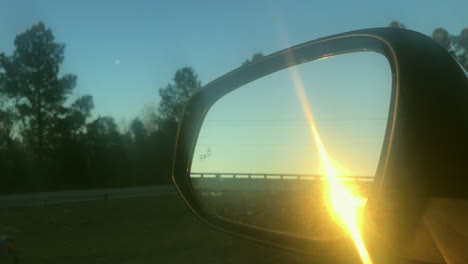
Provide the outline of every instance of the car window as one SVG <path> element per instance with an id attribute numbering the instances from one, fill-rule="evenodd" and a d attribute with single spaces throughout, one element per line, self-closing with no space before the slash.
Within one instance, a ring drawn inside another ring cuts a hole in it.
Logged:
<path id="1" fill-rule="evenodd" d="M 0 0 L 0 87 L 0 263 L 241 263 L 310 263 L 313 259 L 324 263 L 330 260 L 273 248 L 222 233 L 207 226 L 197 219 L 183 203 L 171 181 L 171 168 L 177 129 L 186 102 L 194 92 L 223 74 L 241 66 L 250 64 L 276 51 L 321 37 L 362 28 L 381 27 L 407 28 L 430 36 L 451 54 L 467 72 L 468 68 L 468 1 L 334 1 L 330 2 L 302 1 L 111 1 L 20 1 Z"/>

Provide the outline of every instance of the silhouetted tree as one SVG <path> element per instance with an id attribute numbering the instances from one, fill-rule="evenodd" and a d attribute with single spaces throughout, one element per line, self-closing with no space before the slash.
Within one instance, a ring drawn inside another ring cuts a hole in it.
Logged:
<path id="1" fill-rule="evenodd" d="M 88 177 L 93 182 L 93 186 L 103 187 L 119 185 L 123 185 L 121 179 L 127 177 L 127 166 L 122 135 L 119 133 L 118 128 L 113 118 L 105 116 L 106 117 L 99 117 L 87 125 L 86 146 L 87 144 L 87 170 Z"/>
<path id="2" fill-rule="evenodd" d="M 88 138 L 94 141 L 92 143 L 98 143 L 106 146 L 110 146 L 116 143 L 118 139 L 119 134 L 117 126 L 113 118 L 106 116 L 104 117 L 99 117 L 87 125 Z"/>
<path id="3" fill-rule="evenodd" d="M 157 125 L 158 117 L 158 113 L 154 105 L 152 104 L 146 104 L 143 108 L 140 115 L 142 121 L 148 133 L 150 133 L 156 131 L 158 127 Z"/>
<path id="4" fill-rule="evenodd" d="M 6 150 L 13 139 L 13 129 L 14 123 L 16 116 L 12 107 L 8 106 L 8 102 L 5 95 L 1 91 L 1 86 L 0 89 L 0 150 Z"/>
<path id="5" fill-rule="evenodd" d="M 172 120 L 176 122 L 179 122 L 182 116 L 183 109 L 195 90 L 201 88 L 201 83 L 198 79 L 198 77 L 195 72 L 191 67 L 185 67 L 176 71 L 176 72 L 173 78 L 173 83 L 170 83 L 164 88 L 159 89 L 159 94 L 161 99 L 158 111 L 161 119 L 168 120 Z"/>
<path id="6" fill-rule="evenodd" d="M 242 63 L 242 66 L 246 65 L 253 62 L 258 61 L 258 60 L 263 58 L 264 57 L 263 53 L 259 52 L 252 54 L 251 60 L 247 59 Z"/>
<path id="7" fill-rule="evenodd" d="M 173 120 L 168 120 L 160 119 L 158 122 L 158 130 L 150 134 L 149 138 L 150 144 L 152 144 L 156 150 L 158 151 L 154 153 L 155 161 L 157 165 L 156 171 L 158 176 L 156 180 L 158 184 L 166 184 L 171 183 L 171 169 L 172 161 L 175 149 L 175 144 L 176 140 L 178 123 Z"/>
<path id="8" fill-rule="evenodd" d="M 86 143 L 87 138 L 86 129 L 86 122 L 89 117 L 94 106 L 91 96 L 83 96 L 72 103 L 70 107 L 61 109 L 63 117 L 56 122 L 51 130 L 54 134 L 51 143 L 52 151 L 47 155 L 53 160 L 54 166 L 58 168 L 55 173 L 53 181 L 56 188 L 77 188 L 88 187 L 91 182 L 87 176 L 86 171 L 87 159 L 89 150 Z"/>
<path id="9" fill-rule="evenodd" d="M 160 89 L 159 92 L 161 99 L 158 110 L 158 115 L 156 118 L 157 130 L 153 131 L 149 136 L 149 140 L 154 146 L 158 148 L 158 152 L 154 153 L 156 158 L 157 170 L 160 176 L 157 180 L 157 183 L 170 183 L 170 173 L 175 144 L 178 123 L 181 119 L 185 105 L 196 90 L 201 88 L 201 83 L 198 79 L 198 77 L 193 69 L 189 67 L 185 67 L 176 71 L 176 72 L 173 78 L 173 83 L 168 84 L 165 89 Z"/>
<path id="10" fill-rule="evenodd" d="M 467 72 L 468 70 L 468 28 L 464 28 L 458 36 L 452 36 L 451 38 L 454 51 L 453 50 L 454 55 L 460 63 L 465 69 Z"/>
<path id="11" fill-rule="evenodd" d="M 434 30 L 432 34 L 432 38 L 436 41 L 443 47 L 448 50 L 451 50 L 451 38 L 447 30 L 443 28 L 438 28 Z"/>
<path id="12" fill-rule="evenodd" d="M 131 123 L 129 127 L 128 134 L 125 141 L 126 146 L 126 150 L 128 154 L 129 165 L 131 173 L 128 175 L 130 184 L 134 185 L 145 184 L 149 184 L 153 182 L 150 178 L 156 178 L 156 174 L 151 168 L 156 165 L 153 159 L 155 158 L 154 151 L 159 150 L 158 145 L 153 149 L 150 148 L 149 144 L 147 131 L 143 123 L 139 118 L 135 118 Z"/>
<path id="13" fill-rule="evenodd" d="M 11 57 L 0 53 L 0 67 L 4 70 L 0 74 L 0 78 L 5 94 L 13 100 L 22 124 L 22 135 L 40 156 L 42 155 L 44 148 L 53 135 L 52 131 L 57 122 L 65 113 L 63 105 L 76 84 L 77 76 L 69 74 L 59 77 L 60 66 L 64 59 L 64 44 L 57 43 L 50 28 L 46 28 L 43 23 L 39 22 L 24 32 L 16 36 L 14 43 L 15 49 Z"/>
<path id="14" fill-rule="evenodd" d="M 393 20 L 387 27 L 395 28 L 399 28 L 406 29 L 406 26 L 403 24 L 395 20 Z"/>
<path id="15" fill-rule="evenodd" d="M 460 64 L 468 71 L 468 28 L 463 29 L 459 35 L 450 35 L 446 29 L 442 28 L 436 28 L 432 34 L 432 38 L 448 51 L 451 55 L 455 57 Z"/>
<path id="16" fill-rule="evenodd" d="M 459 35 L 450 35 L 446 29 L 440 27 L 435 29 L 432 33 L 431 37 L 449 52 L 453 56 L 454 56 L 461 65 L 468 71 L 468 28 L 463 29 Z M 388 27 L 401 28 L 405 29 L 406 27 L 405 25 L 395 20 L 388 25 Z"/>
<path id="17" fill-rule="evenodd" d="M 51 130 L 54 134 L 52 138 L 56 144 L 60 144 L 61 141 L 72 140 L 77 140 L 77 138 L 80 134 L 84 134 L 86 131 L 86 122 L 88 118 L 89 118 L 94 107 L 92 96 L 87 95 L 77 99 L 76 101 L 72 103 L 70 107 L 64 108 L 66 107 L 61 108 L 61 118 L 57 119 L 53 126 Z"/>
<path id="18" fill-rule="evenodd" d="M 80 164 L 80 158 L 85 157 L 84 152 L 79 150 L 86 131 L 85 124 L 94 106 L 90 95 L 79 98 L 69 106 L 65 105 L 76 83 L 77 77 L 70 74 L 59 76 L 61 65 L 64 59 L 64 44 L 56 42 L 51 29 L 40 22 L 21 33 L 17 35 L 14 41 L 14 52 L 9 56 L 0 52 L 0 145 L 0 149 L 6 149 L 0 158 L 1 167 L 5 168 L 2 172 L 3 177 L 17 178 L 17 183 L 21 181 L 22 190 L 39 190 L 43 191 L 56 188 L 65 184 L 73 173 L 78 174 L 77 167 L 67 165 Z M 10 180 L 10 187 L 14 185 Z"/>
<path id="19" fill-rule="evenodd" d="M 201 88 L 201 84 L 194 70 L 190 67 L 185 67 L 176 71 L 176 72 L 173 78 L 173 83 L 168 84 L 165 89 L 160 89 L 159 93 L 161 97 L 161 101 L 158 110 L 158 115 L 156 120 L 157 126 L 157 130 L 150 134 L 149 140 L 158 148 L 158 153 L 156 153 L 156 161 L 158 165 L 157 169 L 160 176 L 157 180 L 157 183 L 170 183 L 170 173 L 175 144 L 178 123 L 181 119 L 185 105 L 196 90 Z"/>
<path id="20" fill-rule="evenodd" d="M 144 142 L 145 138 L 146 138 L 147 132 L 142 121 L 139 118 L 135 118 L 132 122 L 130 126 L 130 131 L 132 139 L 137 143 L 142 142 Z"/>

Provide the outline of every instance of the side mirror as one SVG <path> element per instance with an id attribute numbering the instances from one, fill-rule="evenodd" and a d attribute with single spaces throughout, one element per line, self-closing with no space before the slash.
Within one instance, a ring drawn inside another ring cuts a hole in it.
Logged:
<path id="1" fill-rule="evenodd" d="M 409 30 L 383 28 L 354 31 L 309 42 L 278 52 L 228 73 L 199 90 L 187 104 L 179 130 L 173 169 L 173 179 L 181 195 L 192 210 L 207 224 L 227 232 L 273 245 L 318 255 L 341 255 L 382 259 L 397 256 L 420 218 L 430 196 L 467 198 L 465 177 L 468 140 L 468 94 L 466 76 L 455 60 L 439 45 L 426 36 Z"/>

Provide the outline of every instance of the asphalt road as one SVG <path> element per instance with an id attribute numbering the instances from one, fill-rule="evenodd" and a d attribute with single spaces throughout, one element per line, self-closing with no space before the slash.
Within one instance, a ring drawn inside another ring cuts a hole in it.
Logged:
<path id="1" fill-rule="evenodd" d="M 98 200 L 113 199 L 136 197 L 153 196 L 173 194 L 177 193 L 174 185 L 159 185 L 157 186 L 133 187 L 129 188 L 103 189 L 79 190 L 75 191 L 45 192 L 38 193 L 20 194 L 8 195 L 0 196 L 0 208 L 12 207 L 31 206 L 66 203 Z"/>

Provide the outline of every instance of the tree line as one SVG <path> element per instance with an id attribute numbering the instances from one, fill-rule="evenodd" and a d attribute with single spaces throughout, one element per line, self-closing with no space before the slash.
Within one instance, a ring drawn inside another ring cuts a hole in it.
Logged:
<path id="1" fill-rule="evenodd" d="M 170 184 L 170 173 L 177 127 L 185 104 L 195 90 L 202 87 L 194 70 L 188 66 L 176 71 L 172 81 L 166 87 L 159 89 L 160 103 L 157 111 L 148 111 L 144 121 L 138 117 L 131 121 L 127 131 L 122 132 L 112 116 L 100 116 L 93 118 L 94 101 L 92 95 L 84 95 L 72 101 L 73 91 L 78 81 L 77 76 L 72 74 L 60 75 L 60 68 L 64 60 L 65 45 L 56 41 L 51 29 L 39 22 L 15 37 L 14 50 L 10 56 L 0 51 L 0 194 L 20 192 L 47 191 L 69 189 L 96 188 L 161 184 Z M 441 45 L 468 70 L 468 28 L 463 29 L 459 35 L 451 35 L 445 28 L 436 28 L 430 36 Z M 263 53 L 255 53 L 250 60 L 244 60 L 242 66 L 264 58 Z M 388 27 L 407 28 L 404 24 L 394 20 Z"/>
<path id="2" fill-rule="evenodd" d="M 72 74 L 59 75 L 64 58 L 65 45 L 56 41 L 51 29 L 40 22 L 15 37 L 13 54 L 7 56 L 4 52 L 0 52 L 0 193 L 43 191 L 162 184 L 170 183 L 170 172 L 177 127 L 185 102 L 201 84 L 193 69 L 188 67 L 180 69 L 176 72 L 172 82 L 158 91 L 161 98 L 158 112 L 150 114 L 145 123 L 138 117 L 131 121 L 127 132 L 122 132 L 113 117 L 107 116 L 92 117 L 94 104 L 92 95 L 84 95 L 72 101 L 72 95 L 78 81 L 77 76 Z"/>

